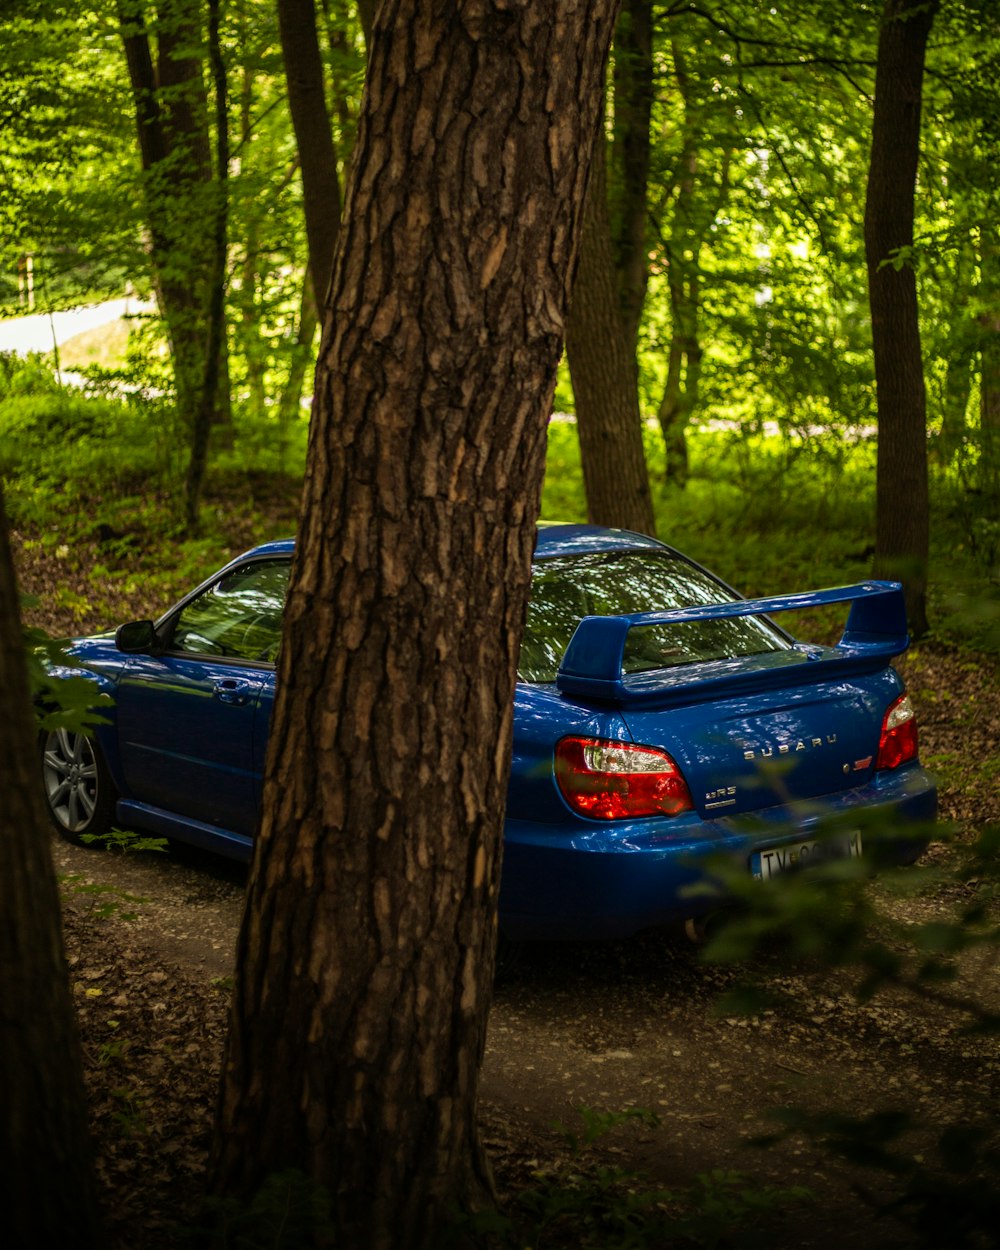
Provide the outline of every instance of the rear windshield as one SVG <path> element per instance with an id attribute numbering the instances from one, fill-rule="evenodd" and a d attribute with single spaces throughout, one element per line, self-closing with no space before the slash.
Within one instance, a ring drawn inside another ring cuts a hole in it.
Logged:
<path id="1" fill-rule="evenodd" d="M 586 615 L 615 615 L 664 610 L 731 601 L 734 593 L 704 571 L 673 555 L 648 551 L 616 551 L 542 560 L 534 568 L 528 614 L 519 667 L 520 680 L 536 683 L 552 682 L 578 622 Z M 785 650 L 791 645 L 782 633 L 761 617 L 738 618 L 640 627 L 629 631 L 622 670 L 627 673 Z"/>

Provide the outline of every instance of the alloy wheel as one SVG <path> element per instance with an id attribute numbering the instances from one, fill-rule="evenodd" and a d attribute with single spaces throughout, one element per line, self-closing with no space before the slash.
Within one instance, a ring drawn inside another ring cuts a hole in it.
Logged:
<path id="1" fill-rule="evenodd" d="M 94 745 L 86 735 L 60 728 L 47 736 L 43 750 L 43 773 L 45 792 L 49 808 L 58 825 L 68 833 L 75 834 L 86 832 L 93 820 L 100 796 L 100 777 Z"/>

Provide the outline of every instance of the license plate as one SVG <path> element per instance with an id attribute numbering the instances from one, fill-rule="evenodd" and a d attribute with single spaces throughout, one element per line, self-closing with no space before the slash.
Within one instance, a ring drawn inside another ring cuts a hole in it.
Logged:
<path id="1" fill-rule="evenodd" d="M 798 870 L 834 859 L 861 857 L 862 851 L 860 831 L 852 831 L 845 834 L 785 845 L 753 853 L 750 858 L 750 867 L 755 880 L 767 880 L 786 872 Z"/>

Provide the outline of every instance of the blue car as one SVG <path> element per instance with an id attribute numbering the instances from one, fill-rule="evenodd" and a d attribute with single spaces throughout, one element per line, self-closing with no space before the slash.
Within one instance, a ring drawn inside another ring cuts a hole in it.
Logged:
<path id="1" fill-rule="evenodd" d="M 889 662 L 908 646 L 902 590 L 894 583 L 872 581 L 845 588 L 747 601 L 681 553 L 642 535 L 591 526 L 543 523 L 539 526 L 529 612 L 520 658 L 500 906 L 501 931 L 511 939 L 621 938 L 646 927 L 697 920 L 720 901 L 700 890 L 720 852 L 761 881 L 829 856 L 851 856 L 884 839 L 890 856 L 905 862 L 919 854 L 936 811 L 936 786 L 919 762 L 916 720 L 902 681 Z M 159 618 L 69 643 L 56 676 L 87 676 L 113 700 L 92 737 L 62 729 L 43 736 L 40 751 L 44 795 L 55 827 L 72 839 L 122 826 L 192 843 L 242 860 L 250 857 L 261 798 L 262 774 L 293 541 L 263 544 L 229 564 Z M 799 643 L 767 614 L 840 603 L 850 607 L 844 636 L 835 647 Z"/>

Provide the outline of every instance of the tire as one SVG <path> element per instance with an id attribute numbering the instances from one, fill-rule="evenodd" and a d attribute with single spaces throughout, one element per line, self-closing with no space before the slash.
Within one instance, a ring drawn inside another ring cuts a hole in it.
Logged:
<path id="1" fill-rule="evenodd" d="M 83 835 L 102 835 L 110 830 L 115 814 L 117 795 L 106 764 L 96 740 L 81 733 L 60 728 L 40 737 L 40 759 L 44 798 L 50 819 L 56 830 L 70 841 L 78 842 Z"/>

